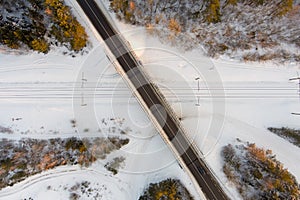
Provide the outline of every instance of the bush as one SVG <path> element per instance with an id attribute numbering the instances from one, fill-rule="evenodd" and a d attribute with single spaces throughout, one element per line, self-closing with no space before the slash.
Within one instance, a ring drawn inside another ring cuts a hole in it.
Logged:
<path id="1" fill-rule="evenodd" d="M 104 167 L 108 170 L 112 172 L 114 174 L 112 175 L 116 175 L 118 173 L 118 169 L 122 166 L 121 165 L 125 160 L 125 158 L 123 157 L 117 157 L 113 159 L 113 161 L 106 163 Z"/>
<path id="2" fill-rule="evenodd" d="M 293 129 L 284 127 L 281 128 L 277 128 L 269 127 L 268 130 L 287 140 L 297 146 L 300 147 L 300 130 Z"/>
<path id="3" fill-rule="evenodd" d="M 86 148 L 83 142 L 75 137 L 71 137 L 73 138 L 67 139 L 65 146 L 66 150 L 68 151 L 69 149 L 81 151 L 81 152 L 86 151 Z"/>
<path id="4" fill-rule="evenodd" d="M 173 179 L 168 179 L 162 181 L 158 183 L 151 183 L 147 189 L 145 190 L 143 195 L 139 197 L 139 200 L 156 200 L 167 199 L 186 200 L 191 200 L 193 199 L 186 188 L 185 188 L 179 180 Z"/>

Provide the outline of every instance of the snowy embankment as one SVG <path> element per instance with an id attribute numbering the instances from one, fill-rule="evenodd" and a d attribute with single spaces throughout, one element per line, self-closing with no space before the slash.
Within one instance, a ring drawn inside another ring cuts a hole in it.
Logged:
<path id="1" fill-rule="evenodd" d="M 50 199 L 67 199 L 71 191 L 67 190 L 77 182 L 88 180 L 96 188 L 98 183 L 107 187 L 97 193 L 108 199 L 137 199 L 150 182 L 157 182 L 167 178 L 179 178 L 195 198 L 199 198 L 189 178 L 179 166 L 145 114 L 107 58 L 103 47 L 81 11 L 73 0 L 68 4 L 74 6 L 76 16 L 88 31 L 93 48 L 86 55 L 74 57 L 63 56 L 58 48 L 45 55 L 33 53 L 29 55 L 14 55 L 0 54 L 0 97 L 2 114 L 0 118 L 0 126 L 12 128 L 15 134 L 0 134 L 4 138 L 29 137 L 40 138 L 63 137 L 67 135 L 88 136 L 115 134 L 113 130 L 118 127 L 125 131 L 131 142 L 123 149 L 108 156 L 105 161 L 93 164 L 91 168 L 85 169 L 76 168 L 76 172 L 57 173 L 71 169 L 75 167 L 61 167 L 38 175 L 0 192 L 1 199 L 16 199 L 25 198 L 44 199 L 45 195 Z M 236 199 L 240 198 L 235 190 L 228 183 L 222 171 L 222 164 L 220 153 L 222 147 L 238 138 L 272 150 L 279 160 L 300 180 L 300 171 L 298 167 L 300 150 L 283 139 L 269 132 L 266 128 L 270 126 L 288 126 L 299 129 L 299 117 L 289 114 L 293 112 L 300 112 L 297 84 L 287 80 L 295 75 L 300 66 L 274 66 L 270 64 L 247 64 L 218 60 L 211 60 L 202 55 L 202 51 L 183 52 L 161 43 L 158 38 L 148 36 L 145 30 L 121 23 L 115 20 L 119 29 L 130 42 L 137 55 L 141 58 L 146 70 L 162 91 L 180 117 L 194 142 L 205 155 L 208 163 L 225 186 Z M 105 163 L 120 155 L 125 156 L 125 163 L 116 176 L 112 176 L 103 167 Z M 73 129 L 70 120 L 76 118 L 78 127 Z M 41 178 L 47 173 L 54 174 L 55 178 Z M 4 89 L 10 87 L 10 92 Z M 86 133 L 83 129 L 89 129 Z"/>

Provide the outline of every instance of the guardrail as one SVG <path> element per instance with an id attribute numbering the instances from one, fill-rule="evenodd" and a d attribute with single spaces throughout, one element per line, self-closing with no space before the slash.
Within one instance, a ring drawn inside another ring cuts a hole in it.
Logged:
<path id="1" fill-rule="evenodd" d="M 99 7 L 104 15 L 105 15 L 106 19 L 110 21 L 110 24 L 114 29 L 117 33 L 121 33 L 120 32 L 118 28 L 115 24 L 116 23 L 112 23 L 113 21 L 112 17 L 111 16 L 107 10 L 107 9 L 102 0 L 94 0 L 95 2 Z"/>

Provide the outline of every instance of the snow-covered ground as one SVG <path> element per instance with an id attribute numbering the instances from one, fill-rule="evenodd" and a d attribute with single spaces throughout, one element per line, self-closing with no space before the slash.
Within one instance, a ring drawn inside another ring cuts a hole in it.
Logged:
<path id="1" fill-rule="evenodd" d="M 69 0 L 68 4 L 74 7 L 76 16 L 85 26 L 88 31 L 92 46 L 87 54 L 73 58 L 62 54 L 62 50 L 54 49 L 47 55 L 34 53 L 27 55 L 0 54 L 0 126 L 9 127 L 13 130 L 13 134 L 2 133 L 0 137 L 17 139 L 21 137 L 48 138 L 57 137 L 107 135 L 114 134 L 114 127 L 121 127 L 126 133 L 131 142 L 119 151 L 111 154 L 103 161 L 96 162 L 89 168 L 70 167 L 65 166 L 36 175 L 14 186 L 0 191 L 0 199 L 22 199 L 31 197 L 35 199 L 67 199 L 70 193 L 68 189 L 78 182 L 90 181 L 93 188 L 99 188 L 98 193 L 106 199 L 137 199 L 147 185 L 167 178 L 179 178 L 196 199 L 200 199 L 189 178 L 179 166 L 169 150 L 107 57 L 103 43 L 92 28 L 74 0 Z M 164 44 L 157 38 L 148 36 L 146 30 L 121 23 L 112 17 L 118 28 L 129 42 L 142 62 L 150 77 L 162 90 L 170 104 L 178 115 L 193 141 L 204 154 L 209 165 L 234 198 L 239 198 L 238 194 L 227 181 L 222 171 L 222 164 L 220 153 L 222 147 L 238 138 L 255 143 L 259 146 L 272 150 L 277 157 L 300 182 L 299 155 L 300 149 L 281 138 L 265 129 L 270 126 L 300 128 L 299 123 L 300 118 L 290 112 L 300 112 L 300 106 L 297 83 L 288 81 L 288 79 L 296 76 L 300 66 L 277 66 L 270 64 L 246 64 L 228 60 L 211 60 L 204 56 L 201 49 L 190 52 L 184 52 Z M 102 166 L 117 156 L 126 156 L 125 163 L 117 175 L 113 176 Z M 70 119 L 76 119 L 78 128 L 72 128 Z M 90 198 L 82 195 L 82 199 Z M 90 129 L 86 133 L 83 129 Z"/>

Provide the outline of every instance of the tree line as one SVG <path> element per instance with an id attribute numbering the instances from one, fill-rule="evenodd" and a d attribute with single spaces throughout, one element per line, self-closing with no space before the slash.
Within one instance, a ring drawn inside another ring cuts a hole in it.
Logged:
<path id="1" fill-rule="evenodd" d="M 84 28 L 71 13 L 70 7 L 66 6 L 63 0 L 17 0 L 12 2 L 8 0 L 1 0 L 0 4 L 2 8 L 3 13 L 0 13 L 0 43 L 14 49 L 24 48 L 28 48 L 39 52 L 46 53 L 50 50 L 50 44 L 61 44 L 67 46 L 70 50 L 79 51 L 86 46 L 88 38 Z M 7 14 L 4 16 L 5 11 Z"/>
<path id="2" fill-rule="evenodd" d="M 240 3 L 245 4 L 252 6 L 269 5 L 275 8 L 273 14 L 275 16 L 282 16 L 286 14 L 293 9 L 293 0 L 208 0 L 198 1 L 194 0 L 187 2 L 180 0 L 170 1 L 166 2 L 162 2 L 155 0 L 147 0 L 142 2 L 138 0 L 111 0 L 111 8 L 117 13 L 121 14 L 124 19 L 129 22 L 133 22 L 138 21 L 134 18 L 139 14 L 136 11 L 136 4 L 140 5 L 144 4 L 153 12 L 157 11 L 159 7 L 158 4 L 162 4 L 163 9 L 161 9 L 162 13 L 171 7 L 176 6 L 179 12 L 182 5 L 183 7 L 189 4 L 199 9 L 190 12 L 196 18 L 200 18 L 204 21 L 210 23 L 216 23 L 221 21 L 222 11 L 225 8 L 229 6 L 236 6 Z"/>

